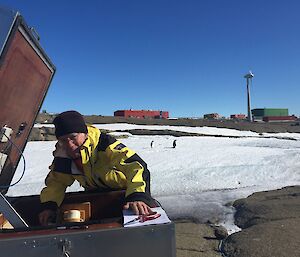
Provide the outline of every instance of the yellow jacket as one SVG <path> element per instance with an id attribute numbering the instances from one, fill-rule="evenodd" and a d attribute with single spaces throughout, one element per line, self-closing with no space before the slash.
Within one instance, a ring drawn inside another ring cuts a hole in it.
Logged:
<path id="1" fill-rule="evenodd" d="M 45 181 L 46 187 L 41 191 L 40 198 L 41 202 L 45 207 L 54 208 L 53 204 L 56 203 L 55 206 L 60 206 L 64 198 L 66 188 L 72 184 L 76 180 L 87 190 L 103 189 L 105 190 L 110 189 L 114 190 L 121 189 L 126 189 L 125 201 L 145 201 L 143 202 L 151 201 L 150 190 L 150 174 L 146 163 L 133 151 L 109 135 L 100 132 L 100 130 L 92 126 L 88 126 L 88 137 L 81 149 L 81 159 L 83 168 L 83 172 L 78 169 L 74 161 L 68 156 L 63 148 L 57 142 L 55 151 L 53 153 L 54 159 L 50 167 L 50 171 Z"/>

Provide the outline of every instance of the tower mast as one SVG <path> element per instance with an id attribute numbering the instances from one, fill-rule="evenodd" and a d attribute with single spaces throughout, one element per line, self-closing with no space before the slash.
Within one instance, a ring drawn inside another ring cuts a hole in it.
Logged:
<path id="1" fill-rule="evenodd" d="M 243 77 L 246 78 L 247 88 L 247 108 L 248 114 L 247 118 L 249 122 L 252 122 L 251 106 L 250 95 L 250 84 L 252 84 L 252 79 L 254 76 L 254 75 L 250 70 L 249 73 L 248 73 Z"/>

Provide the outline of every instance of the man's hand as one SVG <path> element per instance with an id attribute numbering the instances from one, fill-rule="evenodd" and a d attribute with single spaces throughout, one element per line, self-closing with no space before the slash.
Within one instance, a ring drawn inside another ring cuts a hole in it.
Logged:
<path id="1" fill-rule="evenodd" d="M 146 215 L 154 213 L 148 205 L 141 201 L 134 201 L 132 202 L 127 202 L 123 207 L 123 209 L 130 209 L 137 215 Z"/>
<path id="2" fill-rule="evenodd" d="M 55 211 L 47 209 L 45 210 L 40 213 L 39 214 L 39 221 L 42 226 L 47 226 L 50 221 L 55 218 Z"/>

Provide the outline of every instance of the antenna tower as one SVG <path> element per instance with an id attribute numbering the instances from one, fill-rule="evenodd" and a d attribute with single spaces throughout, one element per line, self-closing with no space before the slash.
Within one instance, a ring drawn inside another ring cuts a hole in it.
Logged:
<path id="1" fill-rule="evenodd" d="M 254 75 L 250 70 L 249 73 L 248 73 L 243 77 L 246 78 L 247 88 L 247 110 L 248 114 L 247 118 L 249 122 L 252 122 L 251 106 L 250 95 L 250 83 L 252 86 L 252 79 L 254 76 Z"/>

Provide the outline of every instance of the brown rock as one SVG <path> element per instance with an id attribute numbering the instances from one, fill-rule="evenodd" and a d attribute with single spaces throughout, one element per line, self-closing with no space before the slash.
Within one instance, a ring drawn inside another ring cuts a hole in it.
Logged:
<path id="1" fill-rule="evenodd" d="M 236 225 L 242 228 L 246 228 L 253 225 L 275 220 L 291 218 L 296 218 L 300 217 L 300 186 L 296 186 L 292 187 L 287 187 L 277 190 L 268 191 L 255 193 L 250 196 L 246 198 L 235 201 L 233 206 L 235 207 L 237 211 L 235 215 L 235 221 Z"/>
<path id="2" fill-rule="evenodd" d="M 214 229 L 214 234 L 216 238 L 216 239 L 221 240 L 225 239 L 228 235 L 228 233 L 225 227 L 221 226 L 215 226 Z"/>
<path id="3" fill-rule="evenodd" d="M 245 199 L 238 200 L 233 204 L 237 208 L 236 219 L 236 223 L 244 229 L 240 232 L 231 235 L 225 239 L 222 249 L 228 257 L 293 257 L 300 256 L 300 204 L 300 186 L 287 187 L 277 190 L 256 193 Z"/>
<path id="4" fill-rule="evenodd" d="M 300 256 L 300 247 L 299 249 L 300 241 L 300 218 L 296 219 L 278 220 L 256 225 L 248 228 L 232 235 L 227 238 L 223 249 L 227 257 L 293 257 Z"/>
<path id="5" fill-rule="evenodd" d="M 186 221 L 175 221 L 176 239 L 176 256 L 179 257 L 220 257 L 221 255 L 218 249 L 219 245 L 219 240 L 217 240 L 214 234 L 214 229 L 210 226 L 206 224 L 197 224 L 192 222 Z"/>

